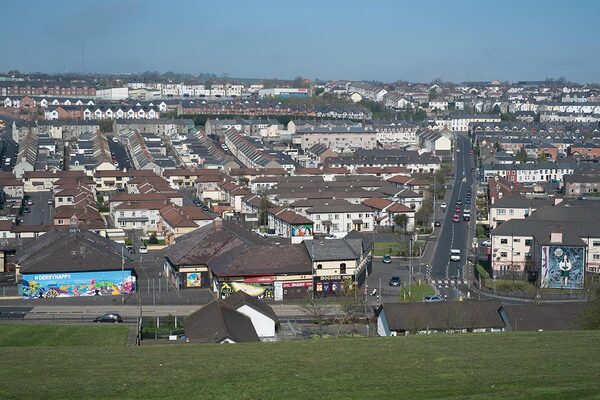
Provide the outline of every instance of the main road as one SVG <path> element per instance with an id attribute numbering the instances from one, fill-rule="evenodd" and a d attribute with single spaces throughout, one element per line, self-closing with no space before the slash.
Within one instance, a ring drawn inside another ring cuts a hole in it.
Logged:
<path id="1" fill-rule="evenodd" d="M 466 295 L 466 283 L 472 273 L 467 260 L 471 253 L 471 240 L 476 221 L 475 202 L 476 194 L 473 185 L 473 175 L 471 171 L 473 158 L 469 153 L 471 146 L 469 138 L 463 135 L 456 135 L 454 154 L 454 172 L 455 178 L 450 198 L 445 213 L 439 209 L 435 210 L 436 214 L 443 213 L 443 221 L 442 225 L 431 262 L 430 278 L 432 282 L 440 294 L 450 301 Z M 459 249 L 461 253 L 461 262 L 450 262 L 450 249 Z M 470 188 L 473 192 L 473 199 L 472 204 L 465 204 L 465 197 Z M 465 208 L 471 210 L 471 220 L 467 222 L 463 221 L 463 212 Z M 459 222 L 453 222 L 454 211 L 455 207 L 460 207 Z M 457 200 L 462 201 L 462 205 L 457 206 Z"/>

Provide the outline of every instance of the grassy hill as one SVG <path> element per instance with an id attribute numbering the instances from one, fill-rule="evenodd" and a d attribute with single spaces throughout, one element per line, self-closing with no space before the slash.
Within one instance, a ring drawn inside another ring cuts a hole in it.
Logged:
<path id="1" fill-rule="evenodd" d="M 376 399 L 600 399 L 600 383 L 597 378 L 600 364 L 599 331 L 582 332 L 429 335 L 391 338 L 323 339 L 278 343 L 219 345 L 195 345 L 187 344 L 140 347 L 131 347 L 120 344 L 102 347 L 90 341 L 93 346 L 51 347 L 1 347 L 0 352 L 5 366 L 0 373 L 0 398 L 89 399 L 104 398 L 235 399 L 327 399 L 331 398 Z M 27 326 L 32 331 L 51 326 Z M 0 324 L 0 339 L 7 326 Z"/>

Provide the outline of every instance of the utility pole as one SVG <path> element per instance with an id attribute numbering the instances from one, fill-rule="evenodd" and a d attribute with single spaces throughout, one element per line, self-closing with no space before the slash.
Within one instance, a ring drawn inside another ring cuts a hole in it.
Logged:
<path id="1" fill-rule="evenodd" d="M 409 275 L 408 292 L 409 298 L 411 297 L 411 293 L 412 275 L 412 249 L 413 239 L 411 236 L 409 243 Z"/>

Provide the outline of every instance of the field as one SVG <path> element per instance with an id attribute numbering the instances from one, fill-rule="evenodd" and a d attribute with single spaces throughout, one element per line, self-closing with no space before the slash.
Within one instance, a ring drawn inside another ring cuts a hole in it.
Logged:
<path id="1" fill-rule="evenodd" d="M 43 346 L 106 346 L 125 345 L 127 340 L 128 328 L 123 326 L 112 326 L 84 325 L 80 326 L 66 325 L 39 325 L 17 324 L 2 324 L 0 327 L 0 347 Z"/>
<path id="2" fill-rule="evenodd" d="M 404 287 L 400 290 L 399 297 L 399 302 L 421 302 L 425 298 L 423 297 L 436 294 L 434 288 L 430 285 L 422 283 L 424 284 L 414 284 L 410 285 L 410 297 L 408 287 Z"/>
<path id="3" fill-rule="evenodd" d="M 400 256 L 404 257 L 408 256 L 409 252 L 409 245 L 408 241 L 401 241 L 397 242 L 374 242 L 373 256 L 383 256 L 387 254 L 394 256 Z M 424 247 L 425 242 L 421 241 L 415 241 L 413 244 L 413 248 L 412 250 L 413 256 L 419 256 Z"/>
<path id="4" fill-rule="evenodd" d="M 444 334 L 389 338 L 323 339 L 277 343 L 220 345 L 194 345 L 190 344 L 138 347 L 122 346 L 2 347 L 1 352 L 5 366 L 0 373 L 0 399 L 109 399 L 116 398 L 139 399 L 327 399 L 331 398 L 372 399 L 600 399 L 600 383 L 597 378 L 600 355 L 600 332 L 592 331 L 555 333 L 547 332 L 491 334 Z M 28 325 L 31 331 L 44 327 Z M 8 325 L 0 325 L 1 333 Z"/>

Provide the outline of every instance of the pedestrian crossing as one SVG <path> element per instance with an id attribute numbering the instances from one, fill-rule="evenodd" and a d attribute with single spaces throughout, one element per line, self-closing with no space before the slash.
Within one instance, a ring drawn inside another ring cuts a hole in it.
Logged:
<path id="1" fill-rule="evenodd" d="M 457 283 L 458 281 L 458 284 L 467 285 L 469 285 L 468 284 L 467 280 L 462 280 L 442 279 L 434 280 L 436 279 L 432 280 L 431 279 L 431 284 L 436 285 L 446 285 L 446 286 L 451 284 L 453 285 Z"/>

